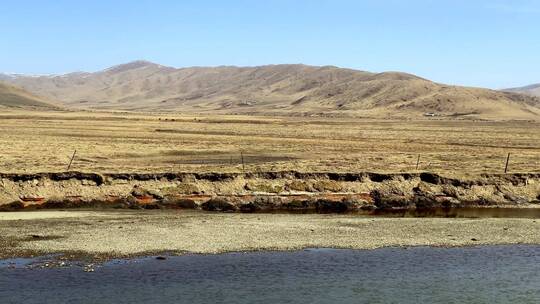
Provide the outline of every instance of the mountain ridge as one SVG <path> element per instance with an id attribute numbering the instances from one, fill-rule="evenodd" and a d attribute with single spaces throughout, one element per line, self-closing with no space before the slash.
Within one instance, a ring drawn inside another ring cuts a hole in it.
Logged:
<path id="1" fill-rule="evenodd" d="M 200 112 L 222 114 L 280 114 L 333 115 L 346 114 L 364 116 L 418 116 L 429 112 L 447 116 L 468 114 L 474 116 L 530 119 L 540 117 L 540 98 L 514 93 L 486 89 L 446 85 L 433 82 L 415 75 L 401 72 L 389 72 L 375 73 L 331 66 L 312 66 L 301 64 L 284 64 L 247 67 L 226 66 L 174 68 L 142 60 L 137 60 L 94 72 L 79 72 L 53 76 L 32 77 L 16 76 L 5 80 L 40 96 L 61 102 L 68 107 L 81 108 L 152 111 Z"/>
<path id="2" fill-rule="evenodd" d="M 0 82 L 0 107 L 15 108 L 29 108 L 50 109 L 57 108 L 55 105 L 51 104 L 46 101 L 23 90 L 17 87 Z"/>
<path id="3" fill-rule="evenodd" d="M 540 97 L 540 83 L 536 83 L 538 84 L 533 84 L 521 87 L 505 89 L 504 91 L 511 92 L 526 94 L 534 96 Z"/>

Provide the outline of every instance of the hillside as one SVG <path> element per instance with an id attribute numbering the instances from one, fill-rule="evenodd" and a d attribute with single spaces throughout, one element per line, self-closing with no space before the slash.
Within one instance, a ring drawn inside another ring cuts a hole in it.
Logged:
<path id="1" fill-rule="evenodd" d="M 516 88 L 507 89 L 504 91 L 519 93 L 531 95 L 540 97 L 540 84 L 535 84 L 527 86 Z"/>
<path id="2" fill-rule="evenodd" d="M 56 108 L 56 107 L 46 102 L 41 98 L 35 96 L 29 93 L 24 90 L 11 85 L 8 85 L 0 82 L 0 107 L 19 108 Z"/>
<path id="3" fill-rule="evenodd" d="M 274 65 L 255 67 L 195 67 L 178 69 L 144 61 L 136 61 L 93 73 L 80 72 L 56 76 L 3 76 L 10 82 L 25 88 L 35 94 L 59 101 L 70 107 L 83 108 L 116 109 L 143 111 L 169 111 L 219 113 L 333 115 L 342 114 L 361 116 L 395 116 L 414 117 L 429 112 L 454 116 L 469 115 L 482 118 L 505 119 L 509 118 L 526 119 L 537 119 L 540 115 L 540 99 L 515 93 L 444 85 L 435 83 L 409 74 L 393 72 L 373 73 L 329 66 L 320 67 L 301 65 Z"/>

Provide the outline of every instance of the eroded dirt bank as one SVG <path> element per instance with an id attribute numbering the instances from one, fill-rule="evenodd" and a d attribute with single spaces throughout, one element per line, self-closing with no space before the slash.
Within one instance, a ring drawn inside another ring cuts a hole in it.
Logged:
<path id="1" fill-rule="evenodd" d="M 83 207 L 143 208 L 147 209 L 170 208 L 199 209 L 210 211 L 235 211 L 250 212 L 280 210 L 312 210 L 324 212 L 342 212 L 360 209 L 411 208 L 489 206 L 510 206 L 531 207 L 540 205 L 540 174 L 507 174 L 503 175 L 485 174 L 466 179 L 450 178 L 431 173 L 403 173 L 389 174 L 367 173 L 304 173 L 290 171 L 286 172 L 226 173 L 101 174 L 74 172 L 29 174 L 0 174 L 0 210 Z"/>

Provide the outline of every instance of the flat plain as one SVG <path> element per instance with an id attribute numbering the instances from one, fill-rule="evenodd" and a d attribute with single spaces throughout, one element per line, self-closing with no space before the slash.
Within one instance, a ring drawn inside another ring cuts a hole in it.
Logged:
<path id="1" fill-rule="evenodd" d="M 224 116 L 206 116 L 171 114 L 139 114 L 115 112 L 68 112 L 11 110 L 0 113 L 0 173 L 25 173 L 65 171 L 75 150 L 76 154 L 70 170 L 89 172 L 245 172 L 289 170 L 308 172 L 413 172 L 418 170 L 458 176 L 483 173 L 503 173 L 507 156 L 510 152 L 509 172 L 540 172 L 540 123 L 532 121 L 498 121 L 446 120 L 431 119 L 410 121 L 404 120 L 376 120 L 345 118 L 265 117 L 232 115 Z"/>

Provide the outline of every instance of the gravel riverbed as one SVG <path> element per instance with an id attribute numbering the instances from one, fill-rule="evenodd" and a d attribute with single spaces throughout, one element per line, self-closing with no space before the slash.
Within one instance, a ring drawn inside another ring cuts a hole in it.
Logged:
<path id="1" fill-rule="evenodd" d="M 198 211 L 157 210 L 153 211 L 122 211 L 48 211 L 0 213 L 0 258 L 58 254 L 111 258 L 118 258 L 165 252 L 174 254 L 191 253 L 209 254 L 238 251 L 283 250 L 293 250 L 305 248 L 333 248 L 366 249 L 395 246 L 457 246 L 511 244 L 540 244 L 540 219 L 496 218 L 467 219 L 461 218 L 399 218 L 328 214 L 265 214 L 213 213 Z"/>

